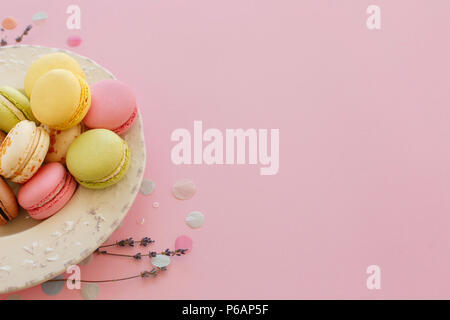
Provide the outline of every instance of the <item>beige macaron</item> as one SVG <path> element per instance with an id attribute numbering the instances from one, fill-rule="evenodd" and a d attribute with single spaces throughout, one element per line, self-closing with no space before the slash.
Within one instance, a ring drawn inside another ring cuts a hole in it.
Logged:
<path id="1" fill-rule="evenodd" d="M 48 132 L 41 127 L 37 127 L 34 122 L 27 120 L 23 120 L 16 125 L 8 134 L 0 146 L 0 175 L 17 183 L 24 183 L 30 179 L 37 171 L 42 164 L 48 151 L 50 140 Z"/>

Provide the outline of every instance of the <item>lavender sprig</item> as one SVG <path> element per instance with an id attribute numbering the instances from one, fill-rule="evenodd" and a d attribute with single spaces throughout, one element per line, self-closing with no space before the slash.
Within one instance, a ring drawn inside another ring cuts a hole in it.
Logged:
<path id="1" fill-rule="evenodd" d="M 169 256 L 179 256 L 184 255 L 187 253 L 188 249 L 179 249 L 172 251 L 168 249 L 164 251 L 160 252 L 152 251 L 147 254 L 138 253 L 133 255 L 125 254 L 112 253 L 105 250 L 101 250 L 97 249 L 94 253 L 105 255 L 118 256 L 125 257 L 129 257 L 133 258 L 137 260 L 141 260 L 143 256 L 144 257 L 151 257 L 149 258 L 155 257 L 159 254 Z"/>
<path id="2" fill-rule="evenodd" d="M 114 279 L 100 280 L 78 280 L 82 283 L 101 283 L 112 282 L 116 282 L 134 279 L 137 278 L 145 278 L 152 277 L 154 278 L 160 273 L 167 270 L 167 268 L 165 267 L 159 268 L 155 267 L 150 270 L 146 270 L 141 272 L 137 275 L 127 277 Z M 66 281 L 69 279 L 65 278 L 63 279 L 53 279 L 46 281 L 49 282 L 55 282 Z M 72 282 L 73 284 L 77 281 L 73 279 Z"/>
<path id="3" fill-rule="evenodd" d="M 102 248 L 110 247 L 115 246 L 126 247 L 124 246 L 134 247 L 134 246 L 137 242 L 139 245 L 143 247 L 147 247 L 147 245 L 149 245 L 155 242 L 155 240 L 153 240 L 149 237 L 145 237 L 138 241 L 134 241 L 134 239 L 132 238 L 125 239 L 117 241 L 113 244 L 105 245 L 100 246 L 99 249 Z"/>

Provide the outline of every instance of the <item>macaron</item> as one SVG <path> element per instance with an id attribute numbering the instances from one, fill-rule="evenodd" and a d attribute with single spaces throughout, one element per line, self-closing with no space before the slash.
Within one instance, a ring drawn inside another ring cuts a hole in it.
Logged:
<path id="1" fill-rule="evenodd" d="M 48 54 L 43 56 L 34 61 L 30 67 L 29 67 L 25 76 L 24 86 L 26 94 L 30 97 L 34 86 L 37 80 L 42 76 L 49 71 L 56 69 L 63 69 L 67 70 L 80 77 L 84 79 L 85 77 L 84 73 L 75 59 L 64 53 L 59 52 Z"/>
<path id="2" fill-rule="evenodd" d="M 30 179 L 36 172 L 42 164 L 44 160 L 49 147 L 50 138 L 48 133 L 41 127 L 37 127 L 34 122 L 27 120 L 23 120 L 16 125 L 8 134 L 0 147 L 0 175 L 17 183 L 24 183 Z"/>
<path id="3" fill-rule="evenodd" d="M 129 167 L 130 155 L 129 149 L 127 143 L 119 136 L 114 132 L 104 129 L 92 129 L 81 134 L 70 146 L 66 156 L 66 163 L 69 171 L 81 186 L 92 189 L 101 189 L 109 187 L 120 181 L 125 175 Z"/>
<path id="4" fill-rule="evenodd" d="M 0 130 L 8 132 L 20 121 L 25 120 L 31 120 L 37 122 L 31 111 L 30 103 L 27 97 L 17 89 L 8 86 L 0 87 Z"/>
<path id="5" fill-rule="evenodd" d="M 132 125 L 137 115 L 136 99 L 134 93 L 127 85 L 120 81 L 111 79 L 107 79 L 96 83 L 91 86 L 91 106 L 83 121 L 86 126 L 90 128 L 100 128 L 112 130 L 119 135 L 126 132 Z"/>
<path id="6" fill-rule="evenodd" d="M 76 126 L 64 131 L 59 130 L 47 129 L 49 133 L 50 137 L 50 144 L 48 152 L 46 157 L 44 161 L 49 163 L 50 162 L 59 162 L 65 165 L 66 154 L 68 149 L 71 144 L 77 137 L 81 135 L 82 131 L 82 124 L 75 125 Z"/>
<path id="7" fill-rule="evenodd" d="M 45 219 L 53 215 L 62 209 L 71 199 L 76 189 L 77 184 L 74 178 L 70 175 L 62 164 L 54 162 L 42 166 L 31 179 L 20 187 L 17 195 L 17 199 L 21 207 L 28 211 L 30 217 L 39 220 Z"/>
<path id="8" fill-rule="evenodd" d="M 18 213 L 18 207 L 17 203 L 16 198 L 13 192 L 6 182 L 0 177 L 0 225 L 3 225 L 17 217 Z"/>
<path id="9" fill-rule="evenodd" d="M 46 73 L 37 80 L 32 91 L 30 101 L 33 114 L 41 123 L 46 125 L 52 129 L 61 130 L 66 130 L 75 126 L 81 122 L 88 111 L 91 104 L 91 99 L 90 88 L 83 78 L 69 71 L 62 69 L 56 69 Z"/>

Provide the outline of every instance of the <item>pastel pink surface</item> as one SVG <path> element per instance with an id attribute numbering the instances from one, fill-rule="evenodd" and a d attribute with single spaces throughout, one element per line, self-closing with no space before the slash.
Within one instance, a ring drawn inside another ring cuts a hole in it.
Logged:
<path id="1" fill-rule="evenodd" d="M 123 224 L 108 241 L 149 236 L 158 241 L 152 245 L 158 249 L 171 248 L 178 234 L 186 234 L 195 241 L 195 250 L 186 256 L 173 258 L 166 274 L 153 280 L 140 279 L 100 285 L 100 299 L 421 299 L 450 299 L 450 293 L 450 147 L 450 95 L 448 79 L 450 72 L 450 44 L 448 40 L 450 1 L 393 0 L 304 0 L 239 0 L 217 1 L 204 0 L 140 1 L 77 0 L 81 9 L 83 46 L 72 49 L 101 63 L 134 90 L 143 117 L 148 158 L 145 176 L 156 182 L 157 187 L 150 196 L 138 196 Z M 274 176 L 260 176 L 258 166 L 201 166 L 176 166 L 170 161 L 171 133 L 178 128 L 192 129 L 193 120 L 202 120 L 206 128 L 253 128 L 280 128 L 280 172 Z M 68 2 L 47 0 L 35 1 L 18 0 L 2 2 L 2 13 L 15 17 L 19 23 L 17 30 L 23 30 L 35 11 L 46 11 L 49 16 L 45 25 L 33 28 L 24 39 L 24 43 L 67 48 L 66 39 L 73 31 L 66 28 Z M 82 279 L 104 279 L 138 274 L 149 265 L 113 257 L 95 256 L 92 262 L 82 268 Z M 175 200 L 170 191 L 174 182 L 185 177 L 191 177 L 197 187 L 197 194 L 188 201 Z M 66 289 L 56 296 L 46 296 L 38 286 L 18 293 L 25 299 L 81 299 L 79 291 Z M 190 231 L 184 222 L 185 215 L 194 209 L 208 214 L 208 226 Z M 373 3 L 381 7 L 382 30 L 368 30 L 366 8 Z M 366 268 L 373 263 L 381 267 L 382 290 L 368 290 Z M 139 248 L 124 248 L 120 253 L 138 252 Z M 279 262 L 276 266 L 267 264 L 267 260 Z M 156 209 L 150 206 L 156 201 L 161 205 Z M 275 276 L 266 276 L 274 267 Z"/>
<path id="2" fill-rule="evenodd" d="M 104 80 L 96 83 L 91 86 L 91 106 L 86 116 L 83 121 L 89 128 L 102 128 L 112 130 L 119 134 L 124 133 L 132 124 L 137 114 L 136 99 L 134 94 L 129 86 L 120 81 L 111 79 L 109 80 Z"/>
<path id="3" fill-rule="evenodd" d="M 34 176 L 28 182 L 21 186 L 17 195 L 18 201 L 21 207 L 28 211 L 31 217 L 38 220 L 47 218 L 57 212 L 64 207 L 71 198 L 77 186 L 76 182 L 61 164 L 56 162 L 47 164 L 40 168 Z"/>

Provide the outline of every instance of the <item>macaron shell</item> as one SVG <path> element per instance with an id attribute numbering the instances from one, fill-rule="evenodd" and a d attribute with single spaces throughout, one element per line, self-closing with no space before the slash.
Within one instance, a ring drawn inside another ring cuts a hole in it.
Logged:
<path id="1" fill-rule="evenodd" d="M 17 123 L 21 121 L 8 107 L 1 102 L 0 103 L 0 130 L 8 133 Z"/>
<path id="2" fill-rule="evenodd" d="M 73 178 L 61 164 L 57 162 L 43 165 L 32 178 L 20 188 L 17 196 L 20 206 L 27 210 L 34 219 L 44 219 L 54 214 L 64 207 L 71 198 L 76 188 L 76 183 Z"/>
<path id="3" fill-rule="evenodd" d="M 13 220 L 18 214 L 18 207 L 16 199 L 14 194 L 10 187 L 6 183 L 1 177 L 0 180 L 0 208 L 7 217 L 8 217 L 9 221 Z M 0 225 L 6 224 L 8 221 L 0 214 Z"/>
<path id="4" fill-rule="evenodd" d="M 32 113 L 30 104 L 29 100 L 23 93 L 16 89 L 12 87 L 8 86 L 3 86 L 5 87 L 0 87 L 0 94 L 7 99 L 24 115 L 26 119 L 33 121 L 39 124 L 37 120 Z"/>
<path id="5" fill-rule="evenodd" d="M 91 92 L 92 98 L 91 107 L 83 120 L 87 127 L 92 128 L 101 128 L 111 130 L 117 133 L 118 131 L 123 132 L 132 124 L 128 125 L 127 124 L 133 121 L 137 112 L 135 96 L 133 92 L 127 85 L 120 81 L 111 79 L 107 79 L 93 84 L 91 87 Z"/>
<path id="6" fill-rule="evenodd" d="M 49 134 L 42 127 L 37 128 L 39 134 L 39 138 L 38 143 L 34 152 L 33 153 L 31 158 L 24 168 L 21 173 L 20 173 L 15 177 L 10 180 L 13 182 L 19 183 L 21 184 L 27 181 L 35 174 L 42 164 L 44 160 L 48 150 L 50 141 Z"/>
<path id="7" fill-rule="evenodd" d="M 92 189 L 102 189 L 110 187 L 114 185 L 120 181 L 126 174 L 128 170 L 130 163 L 130 154 L 129 149 L 126 145 L 125 156 L 125 160 L 123 164 L 118 173 L 106 181 L 102 182 L 88 181 L 77 181 L 79 184 L 87 188 Z"/>
<path id="8" fill-rule="evenodd" d="M 0 147 L 0 174 L 14 182 L 19 183 L 23 183 L 32 177 L 34 173 L 38 170 L 42 163 L 48 150 L 49 144 L 49 134 L 42 128 L 37 128 L 34 122 L 26 120 L 20 122 L 10 131 Z"/>
<path id="9" fill-rule="evenodd" d="M 24 165 L 26 158 L 30 157 L 36 143 L 34 140 L 37 139 L 37 130 L 36 126 L 33 122 L 26 120 L 20 122 L 14 127 L 10 131 L 0 147 L 0 174 L 6 178 L 11 178 L 15 176 L 17 171 L 19 171 Z"/>
<path id="10" fill-rule="evenodd" d="M 62 190 L 49 202 L 42 207 L 29 212 L 30 216 L 34 219 L 39 220 L 45 219 L 53 215 L 58 212 L 67 205 L 67 204 L 71 199 L 77 188 L 77 184 L 74 178 L 68 173 L 66 182 Z"/>
<path id="11" fill-rule="evenodd" d="M 75 139 L 81 135 L 82 131 L 82 126 L 83 125 L 79 124 L 69 129 L 61 131 L 60 130 L 49 129 L 50 141 L 50 146 L 46 157 L 44 162 L 60 162 L 65 164 L 66 156 L 67 151 Z"/>
<path id="12" fill-rule="evenodd" d="M 66 160 L 67 166 L 71 174 L 79 181 L 83 181 L 96 182 L 105 179 L 115 172 L 123 161 L 127 146 L 124 140 L 119 136 L 113 132 L 105 129 L 92 129 L 81 134 L 71 145 L 67 153 Z"/>
<path id="13" fill-rule="evenodd" d="M 78 64 L 75 59 L 64 53 L 60 52 L 49 54 L 41 57 L 34 61 L 27 71 L 25 78 L 24 85 L 25 90 L 26 94 L 30 97 L 35 84 L 38 79 L 42 76 L 49 71 L 56 69 L 64 69 L 69 71 L 83 78 L 84 80 L 85 76 L 84 73 Z"/>
<path id="14" fill-rule="evenodd" d="M 66 70 L 61 69 L 57 69 L 48 72 L 41 77 L 36 82 L 31 95 L 31 106 L 34 116 L 42 123 L 53 129 L 60 130 L 66 130 L 80 123 L 88 111 L 91 103 L 90 89 L 85 80 L 77 76 Z"/>

